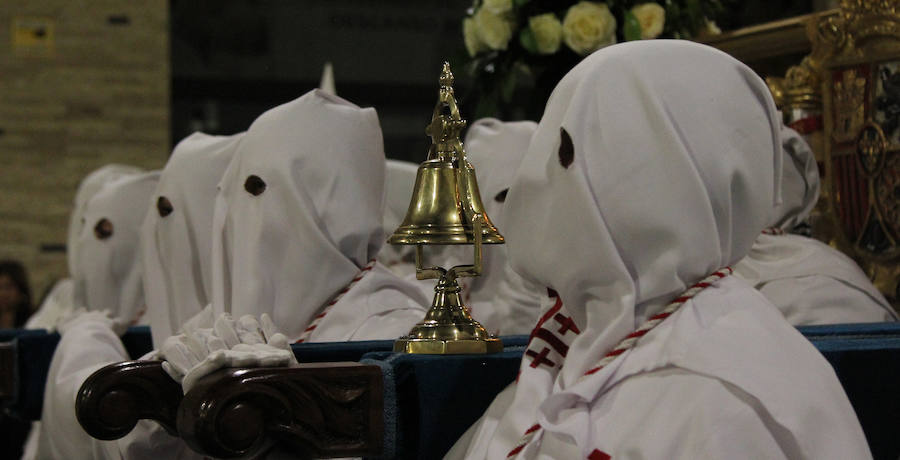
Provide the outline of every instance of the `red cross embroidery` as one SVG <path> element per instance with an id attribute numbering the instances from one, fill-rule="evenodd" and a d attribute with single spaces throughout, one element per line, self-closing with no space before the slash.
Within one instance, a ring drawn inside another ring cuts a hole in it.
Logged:
<path id="1" fill-rule="evenodd" d="M 532 350 L 527 350 L 524 354 L 533 358 L 530 367 L 535 368 L 542 364 L 546 364 L 551 367 L 555 366 L 555 363 L 547 358 L 547 356 L 551 349 L 544 347 L 542 351 L 538 353 Z"/>
<path id="2" fill-rule="evenodd" d="M 566 316 L 561 313 L 556 313 L 553 319 L 561 325 L 561 328 L 557 331 L 561 334 L 565 335 L 568 331 L 572 331 L 578 334 L 581 332 L 571 317 Z"/>
<path id="3" fill-rule="evenodd" d="M 590 460 L 611 460 L 612 457 L 610 455 L 603 452 L 598 449 L 594 449 L 588 456 L 587 459 Z"/>

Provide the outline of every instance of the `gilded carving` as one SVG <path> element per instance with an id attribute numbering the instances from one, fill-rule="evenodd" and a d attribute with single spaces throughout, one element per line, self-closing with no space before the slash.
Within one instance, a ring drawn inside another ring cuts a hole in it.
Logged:
<path id="1" fill-rule="evenodd" d="M 825 137 L 825 187 L 828 197 L 828 213 L 836 224 L 837 234 L 832 243 L 858 260 L 878 288 L 897 304 L 900 273 L 900 164 L 900 13 L 900 4 L 895 0 L 842 0 L 838 14 L 820 18 L 815 26 L 814 55 L 825 56 L 822 63 Z"/>

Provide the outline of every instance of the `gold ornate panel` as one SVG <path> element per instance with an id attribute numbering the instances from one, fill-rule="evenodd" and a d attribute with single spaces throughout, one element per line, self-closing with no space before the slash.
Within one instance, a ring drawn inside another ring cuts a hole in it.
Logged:
<path id="1" fill-rule="evenodd" d="M 822 58 L 825 186 L 829 212 L 835 224 L 837 246 L 858 259 L 879 288 L 896 302 L 900 275 L 900 163 L 900 18 L 896 0 L 842 0 L 839 14 L 821 18 L 815 24 L 814 54 Z"/>

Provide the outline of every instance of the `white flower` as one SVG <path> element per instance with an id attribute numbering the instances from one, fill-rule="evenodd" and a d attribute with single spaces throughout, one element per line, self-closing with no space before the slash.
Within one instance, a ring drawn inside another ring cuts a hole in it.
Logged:
<path id="1" fill-rule="evenodd" d="M 513 6 L 512 0 L 484 0 L 482 4 L 482 8 L 490 11 L 495 14 L 500 14 L 508 12 L 512 10 Z"/>
<path id="2" fill-rule="evenodd" d="M 477 24 L 473 18 L 468 17 L 463 20 L 463 36 L 466 48 L 470 56 L 473 57 L 480 52 L 486 50 L 487 48 L 485 44 L 482 40 L 479 33 Z"/>
<path id="3" fill-rule="evenodd" d="M 665 17 L 666 13 L 663 7 L 655 3 L 645 3 L 633 7 L 631 11 L 634 15 L 640 25 L 642 39 L 652 39 L 658 37 L 663 31 L 665 23 Z"/>
<path id="4" fill-rule="evenodd" d="M 705 29 L 701 32 L 706 35 L 718 35 L 722 33 L 721 29 L 717 25 L 714 21 L 708 19 L 704 17 Z"/>
<path id="5" fill-rule="evenodd" d="M 582 1 L 570 7 L 562 23 L 563 31 L 563 40 L 572 50 L 581 55 L 586 55 L 602 47 L 615 43 L 616 20 L 605 3 L 598 3 Z"/>
<path id="6" fill-rule="evenodd" d="M 495 50 L 506 50 L 513 33 L 514 24 L 507 13 L 497 14 L 486 8 L 482 7 L 475 14 L 473 18 L 477 27 L 478 34 L 482 42 L 489 48 Z"/>
<path id="7" fill-rule="evenodd" d="M 534 37 L 538 54 L 552 54 L 558 51 L 562 38 L 562 25 L 553 13 L 547 13 L 529 18 L 529 26 Z"/>

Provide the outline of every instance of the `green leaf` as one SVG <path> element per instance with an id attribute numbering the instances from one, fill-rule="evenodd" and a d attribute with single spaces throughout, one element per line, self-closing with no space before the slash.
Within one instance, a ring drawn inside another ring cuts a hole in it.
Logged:
<path id="1" fill-rule="evenodd" d="M 530 2 L 530 0 L 514 0 L 514 5 L 517 7 L 521 7 Z"/>
<path id="2" fill-rule="evenodd" d="M 509 69 L 509 70 L 505 79 L 502 80 L 501 85 L 501 97 L 503 102 L 507 103 L 511 102 L 516 88 L 517 82 L 517 72 L 514 66 Z"/>
<path id="3" fill-rule="evenodd" d="M 478 102 L 475 112 L 475 117 L 476 119 L 492 117 L 497 117 L 498 105 L 494 94 L 484 94 Z"/>
<path id="4" fill-rule="evenodd" d="M 521 30 L 519 36 L 519 40 L 523 48 L 529 52 L 533 54 L 538 54 L 537 44 L 533 33 L 530 27 L 526 27 Z"/>
<path id="5" fill-rule="evenodd" d="M 631 11 L 627 11 L 624 16 L 624 25 L 623 27 L 624 37 L 626 41 L 638 40 L 642 37 L 640 24 L 637 18 Z"/>

